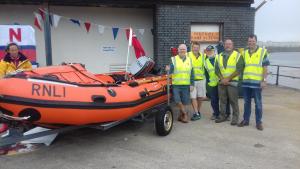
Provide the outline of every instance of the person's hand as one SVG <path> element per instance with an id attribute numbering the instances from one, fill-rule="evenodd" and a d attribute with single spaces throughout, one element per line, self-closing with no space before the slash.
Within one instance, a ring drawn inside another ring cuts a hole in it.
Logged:
<path id="1" fill-rule="evenodd" d="M 168 65 L 166 65 L 165 69 L 166 71 L 170 71 L 170 66 Z"/>
<path id="2" fill-rule="evenodd" d="M 5 76 L 10 76 L 15 75 L 19 72 L 13 71 L 12 72 L 8 72 Z"/>
<path id="3" fill-rule="evenodd" d="M 229 85 L 229 80 L 230 82 L 229 78 L 225 78 L 221 79 L 221 84 L 225 85 Z"/>
<path id="4" fill-rule="evenodd" d="M 267 86 L 267 82 L 266 81 L 262 81 L 261 84 L 260 84 L 262 89 L 266 88 Z"/>
<path id="5" fill-rule="evenodd" d="M 15 72 L 17 73 L 22 72 L 25 70 L 23 69 L 17 69 Z"/>
<path id="6" fill-rule="evenodd" d="M 24 69 L 18 69 L 16 70 L 8 73 L 5 75 L 16 75 L 16 74 L 24 71 Z"/>
<path id="7" fill-rule="evenodd" d="M 194 86 L 190 86 L 190 91 L 191 93 L 194 89 Z"/>

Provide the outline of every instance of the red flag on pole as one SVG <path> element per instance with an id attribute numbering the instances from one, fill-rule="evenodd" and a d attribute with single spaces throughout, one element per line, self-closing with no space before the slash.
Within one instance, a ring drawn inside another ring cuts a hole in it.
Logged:
<path id="1" fill-rule="evenodd" d="M 137 38 L 134 32 L 132 32 L 132 45 L 134 48 L 135 54 L 137 59 L 142 56 L 145 56 L 145 52 L 143 47 L 139 40 Z M 129 39 L 130 33 L 130 29 L 126 29 L 126 35 L 128 41 Z"/>

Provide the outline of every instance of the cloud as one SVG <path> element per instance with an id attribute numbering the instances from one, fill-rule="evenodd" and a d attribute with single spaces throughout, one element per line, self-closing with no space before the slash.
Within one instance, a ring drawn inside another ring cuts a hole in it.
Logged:
<path id="1" fill-rule="evenodd" d="M 300 10 L 298 9 L 300 6 L 300 0 L 275 0 L 271 1 L 269 0 L 256 14 L 255 28 L 255 32 L 258 36 L 259 40 L 266 41 L 270 40 L 273 41 L 300 41 L 300 28 L 299 30 L 300 24 Z M 252 6 L 257 6 L 263 1 L 262 0 L 254 2 L 256 3 Z"/>

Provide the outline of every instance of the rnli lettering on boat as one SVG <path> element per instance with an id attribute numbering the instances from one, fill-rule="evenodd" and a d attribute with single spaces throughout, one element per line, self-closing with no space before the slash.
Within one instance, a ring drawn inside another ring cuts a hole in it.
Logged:
<path id="1" fill-rule="evenodd" d="M 42 96 L 57 97 L 66 97 L 66 88 L 63 86 L 52 85 L 46 84 L 32 84 L 32 95 Z"/>

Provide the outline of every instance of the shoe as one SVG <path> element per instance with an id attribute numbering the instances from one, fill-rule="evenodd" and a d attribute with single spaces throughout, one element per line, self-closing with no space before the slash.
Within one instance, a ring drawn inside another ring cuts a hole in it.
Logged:
<path id="1" fill-rule="evenodd" d="M 239 124 L 238 123 L 238 127 L 240 127 L 249 126 L 249 122 L 248 122 L 244 120 Z"/>
<path id="2" fill-rule="evenodd" d="M 198 112 L 198 115 L 201 120 L 201 116 L 202 117 L 200 112 Z"/>
<path id="3" fill-rule="evenodd" d="M 8 150 L 4 149 L 0 149 L 0 155 L 6 155 L 8 152 Z"/>
<path id="4" fill-rule="evenodd" d="M 229 124 L 231 124 L 233 126 L 239 124 L 237 122 L 233 121 Z"/>
<path id="5" fill-rule="evenodd" d="M 217 123 L 221 123 L 226 121 L 226 118 L 222 117 L 223 118 L 216 119 L 215 122 Z"/>
<path id="6" fill-rule="evenodd" d="M 258 124 L 257 123 L 256 128 L 261 131 L 264 129 L 262 123 Z"/>
<path id="7" fill-rule="evenodd" d="M 191 116 L 191 121 L 195 121 L 201 119 L 201 114 L 199 113 L 194 113 L 192 117 Z"/>
<path id="8" fill-rule="evenodd" d="M 218 118 L 214 115 L 212 115 L 210 119 L 212 120 L 216 120 Z"/>
<path id="9" fill-rule="evenodd" d="M 225 121 L 230 121 L 230 115 L 226 115 L 225 119 L 227 120 Z"/>
<path id="10" fill-rule="evenodd" d="M 183 120 L 182 119 L 182 113 L 180 113 L 177 119 L 179 121 Z"/>
<path id="11" fill-rule="evenodd" d="M 186 123 L 188 123 L 188 117 L 187 113 L 183 113 L 182 115 L 181 122 Z"/>
<path id="12" fill-rule="evenodd" d="M 177 118 L 178 121 L 182 121 L 183 115 L 183 113 L 181 111 L 178 116 L 178 120 Z"/>

